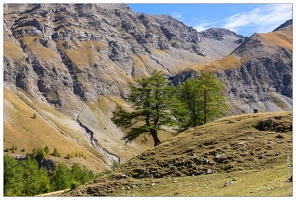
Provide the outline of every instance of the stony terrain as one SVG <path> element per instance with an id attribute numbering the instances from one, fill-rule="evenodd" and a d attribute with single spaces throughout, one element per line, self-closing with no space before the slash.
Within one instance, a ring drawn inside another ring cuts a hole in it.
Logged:
<path id="1" fill-rule="evenodd" d="M 266 112 L 286 110 L 292 110 L 292 27 L 291 23 L 285 23 L 279 27 L 284 27 L 273 32 L 256 34 L 253 35 L 230 54 L 209 64 L 199 66 L 184 70 L 170 79 L 176 84 L 185 80 L 189 77 L 196 76 L 200 70 L 211 71 L 215 71 L 217 75 L 226 85 L 228 92 L 227 96 L 232 108 L 232 113 L 249 113 L 256 109 L 262 112 Z"/>
<path id="2" fill-rule="evenodd" d="M 110 119 L 117 104 L 126 107 L 130 106 L 122 99 L 128 94 L 128 83 L 135 84 L 134 80 L 148 76 L 155 70 L 162 70 L 173 83 L 179 83 L 203 70 L 214 70 L 226 84 L 228 91 L 228 98 L 232 108 L 232 114 L 253 112 L 256 107 L 262 112 L 269 111 L 292 110 L 292 22 L 282 25 L 280 29 L 272 33 L 256 34 L 249 38 L 238 35 L 228 30 L 213 28 L 200 32 L 167 15 L 149 15 L 134 12 L 124 4 L 4 4 L 4 20 L 3 24 L 4 50 L 3 76 L 4 80 L 4 148 L 9 148 L 13 145 L 30 150 L 48 145 L 52 149 L 58 146 L 63 155 L 73 151 L 86 151 L 89 159 L 80 162 L 99 171 L 110 167 L 113 162 L 125 162 L 142 152 L 152 147 L 152 143 L 142 144 L 139 140 L 127 145 L 121 139 L 125 133 L 115 126 Z M 172 137 L 172 133 L 164 132 L 160 137 L 164 140 Z M 24 152 L 18 152 L 12 156 L 25 156 Z M 32 119 L 33 112 L 37 114 L 37 120 Z M 65 160 L 70 166 L 74 161 Z M 59 161 L 64 159 L 50 158 Z"/>
<path id="3" fill-rule="evenodd" d="M 109 174 L 99 178 L 64 194 L 66 196 L 181 196 L 221 196 L 225 195 L 238 196 L 287 196 L 292 195 L 292 183 L 286 182 L 292 175 L 292 112 L 275 112 L 269 113 L 247 114 L 223 118 L 184 132 L 179 135 L 164 142 L 155 148 L 147 151 L 130 160 Z M 223 189 L 230 186 L 232 189 Z"/>

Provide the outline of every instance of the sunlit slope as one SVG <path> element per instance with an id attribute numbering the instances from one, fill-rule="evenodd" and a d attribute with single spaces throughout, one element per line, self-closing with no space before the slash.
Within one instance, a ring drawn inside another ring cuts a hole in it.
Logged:
<path id="1" fill-rule="evenodd" d="M 50 159 L 66 162 L 69 164 L 75 161 L 85 165 L 94 170 L 105 169 L 107 166 L 94 155 L 85 148 L 78 144 L 71 138 L 64 135 L 48 121 L 43 118 L 37 111 L 31 108 L 14 94 L 4 87 L 4 139 L 5 137 L 4 146 L 4 150 L 13 146 L 17 146 L 17 150 L 15 153 L 7 152 L 9 154 L 16 156 L 23 156 L 27 153 L 31 153 L 34 148 L 43 148 L 48 145 L 51 154 L 55 147 L 62 154 L 61 158 L 50 156 Z M 75 158 L 71 160 L 64 159 L 68 153 L 72 153 L 73 152 L 82 153 L 86 155 L 86 159 L 82 158 Z M 32 117 L 36 112 L 36 118 Z M 93 166 L 94 162 L 98 166 Z M 70 126 L 68 130 L 72 130 Z M 23 149 L 26 151 L 21 151 Z"/>
<path id="2" fill-rule="evenodd" d="M 89 196 L 96 195 L 119 196 L 219 196 L 227 195 L 234 196 L 290 196 L 292 192 L 292 184 L 286 181 L 292 176 L 292 112 L 275 112 L 273 113 L 263 113 L 240 115 L 223 118 L 189 130 L 164 142 L 160 145 L 141 154 L 120 167 L 110 174 L 92 181 L 65 194 L 69 196 Z M 228 185 L 224 185 L 228 182 L 232 182 Z"/>

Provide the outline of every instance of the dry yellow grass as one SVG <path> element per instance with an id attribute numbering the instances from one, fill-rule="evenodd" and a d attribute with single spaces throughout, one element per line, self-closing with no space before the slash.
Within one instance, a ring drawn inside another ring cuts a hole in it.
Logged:
<path id="1" fill-rule="evenodd" d="M 41 61 L 48 65 L 54 66 L 58 68 L 64 72 L 65 70 L 62 66 L 62 61 L 60 57 L 57 52 L 55 52 L 53 48 L 47 48 L 40 44 L 39 39 L 38 37 L 32 36 L 25 36 L 21 38 L 21 40 L 27 48 L 29 52 L 30 51 Z"/>
<path id="2" fill-rule="evenodd" d="M 51 159 L 64 162 L 70 165 L 75 160 L 81 163 L 91 169 L 96 171 L 99 169 L 101 171 L 105 169 L 105 165 L 86 149 L 80 146 L 71 139 L 63 135 L 41 116 L 37 112 L 31 108 L 14 94 L 9 91 L 8 89 L 4 88 L 4 100 L 10 105 L 4 104 L 5 117 L 4 115 L 4 133 L 5 141 L 3 145 L 4 149 L 9 148 L 13 146 L 17 146 L 18 150 L 15 154 L 24 156 L 28 152 L 31 152 L 33 148 L 43 148 L 48 145 L 50 152 L 51 153 L 55 147 L 62 153 L 62 158 L 51 157 Z M 67 153 L 76 152 L 85 152 L 87 159 L 80 158 L 80 159 L 77 158 L 69 160 L 64 158 L 67 154 Z M 34 119 L 32 118 L 34 113 L 38 116 Z M 26 152 L 21 152 L 20 150 L 24 148 Z M 68 132 L 74 131 L 69 128 Z M 5 153 L 12 154 L 11 152 L 7 152 Z M 35 104 L 32 101 L 31 104 Z"/>
<path id="3" fill-rule="evenodd" d="M 4 41 L 4 55 L 8 57 L 13 59 L 14 61 L 19 62 L 24 60 L 25 58 L 25 56 L 22 50 L 15 42 L 11 41 Z"/>
<path id="4" fill-rule="evenodd" d="M 275 132 L 271 130 L 261 131 L 256 128 L 257 124 L 271 118 L 281 125 L 282 128 L 291 126 L 292 122 L 292 112 L 275 112 L 273 113 L 264 113 L 250 114 L 226 117 L 189 130 L 164 142 L 160 145 L 150 149 L 129 161 L 108 175 L 97 179 L 79 187 L 63 195 L 72 196 L 78 195 L 83 196 L 101 195 L 112 196 L 208 196 L 292 196 L 292 183 L 287 181 L 292 175 L 292 165 L 293 161 L 292 154 L 292 131 L 279 131 Z M 209 169 L 214 169 L 214 173 L 204 173 L 194 176 L 186 174 L 187 172 L 206 171 Z M 210 162 L 207 164 L 198 162 L 202 157 Z M 232 184 L 225 187 L 226 181 L 232 181 Z M 164 176 L 160 178 L 153 177 L 161 174 Z M 278 138 L 278 134 L 284 135 L 284 138 Z M 137 174 L 144 176 L 132 178 Z M 223 160 L 220 161 L 215 158 L 221 158 L 222 155 Z M 126 174 L 126 178 L 122 178 L 122 174 Z"/>
<path id="5" fill-rule="evenodd" d="M 146 66 L 138 56 L 131 56 L 131 57 L 133 61 L 134 73 L 133 75 L 136 81 L 138 79 L 142 79 L 148 76 L 147 75 L 145 72 L 146 70 Z"/>
<path id="6" fill-rule="evenodd" d="M 15 117 L 11 123 L 13 125 L 4 124 L 4 134 L 7 139 L 7 142 L 5 142 L 4 147 L 9 147 L 12 145 L 16 145 L 20 148 L 25 148 L 30 150 L 34 147 L 41 147 L 38 145 L 46 145 L 46 143 L 54 144 L 56 141 L 58 145 L 63 145 L 61 144 L 66 143 L 66 139 L 60 136 L 61 134 L 46 122 L 42 117 L 37 114 L 37 118 L 33 119 L 32 117 L 35 112 L 8 90 L 4 87 L 4 99 L 8 101 L 12 104 L 14 109 L 14 113 L 9 113 L 14 115 Z M 52 144 L 49 147 L 53 148 Z M 65 152 L 60 151 L 64 154 Z"/>
<path id="7" fill-rule="evenodd" d="M 240 59 L 240 63 L 246 63 L 247 62 L 249 58 L 247 54 L 243 54 Z"/>
<path id="8" fill-rule="evenodd" d="M 167 52 L 159 49 L 155 49 L 154 52 L 160 54 L 165 55 L 169 54 Z"/>
<path id="9" fill-rule="evenodd" d="M 98 41 L 86 41 L 80 42 L 82 41 L 77 41 L 77 43 L 70 42 L 70 44 L 76 49 L 74 50 L 65 50 L 66 54 L 76 66 L 80 66 L 81 69 L 83 69 L 88 65 L 89 65 L 93 62 L 99 61 L 101 60 L 99 51 L 100 51 L 106 48 L 104 44 Z M 62 41 L 61 41 L 58 42 L 60 47 L 63 42 L 64 41 Z"/>
<path id="10" fill-rule="evenodd" d="M 205 65 L 204 71 L 216 71 L 220 69 L 225 70 L 232 69 L 240 66 L 240 60 L 233 54 L 232 54 L 228 56 L 213 62 L 213 63 Z"/>
<path id="11" fill-rule="evenodd" d="M 233 54 L 230 54 L 230 55 L 223 58 L 210 63 L 200 64 L 192 63 L 188 63 L 188 68 L 198 71 L 204 70 L 205 71 L 211 72 L 221 70 L 226 70 L 236 68 L 240 66 L 241 64 L 242 63 L 247 61 L 247 56 L 244 56 L 239 59 L 238 57 Z"/>
<path id="12" fill-rule="evenodd" d="M 276 46 L 279 46 L 287 49 L 291 51 L 292 51 L 292 34 L 288 34 L 287 32 L 283 31 L 275 31 L 277 32 L 272 32 L 268 33 L 260 34 L 259 35 L 264 38 L 270 43 Z"/>

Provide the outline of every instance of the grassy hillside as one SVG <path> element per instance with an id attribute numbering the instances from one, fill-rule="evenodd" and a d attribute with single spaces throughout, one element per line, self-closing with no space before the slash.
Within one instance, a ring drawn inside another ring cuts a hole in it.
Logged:
<path id="1" fill-rule="evenodd" d="M 155 148 L 148 150 L 119 167 L 110 174 L 106 175 L 64 194 L 66 196 L 94 196 L 98 195 L 111 196 L 292 196 L 292 182 L 285 182 L 292 176 L 292 112 L 275 112 L 273 113 L 262 113 L 234 116 L 223 118 L 189 130 L 164 142 Z"/>
<path id="2" fill-rule="evenodd" d="M 96 172 L 101 172 L 110 167 L 110 164 L 104 155 L 93 147 L 89 142 L 83 132 L 83 130 L 74 119 L 59 112 L 48 105 L 40 101 L 38 102 L 21 90 L 18 91 L 18 96 L 13 93 L 4 86 L 4 139 L 3 148 L 4 154 L 8 154 L 14 157 L 22 157 L 31 152 L 33 148 L 43 148 L 48 145 L 51 154 L 56 147 L 62 155 L 61 157 L 55 157 L 50 155 L 46 158 L 58 162 L 64 162 L 71 166 L 75 161 Z M 98 141 L 96 145 L 107 149 L 111 152 L 117 154 L 120 158 L 121 164 L 142 152 L 153 147 L 153 142 L 150 137 L 147 144 L 140 143 L 143 138 L 138 138 L 135 142 L 126 144 L 120 140 L 121 136 L 117 127 L 111 123 L 110 118 L 112 114 L 111 111 L 117 104 L 115 103 L 126 104 L 122 99 L 111 96 L 102 97 L 96 102 L 85 104 L 83 111 L 79 116 L 83 121 L 89 120 L 95 126 L 95 136 Z M 68 153 L 75 154 L 76 152 L 85 155 L 86 159 L 83 157 L 76 157 L 69 159 L 66 158 Z M 162 132 L 160 138 L 162 141 L 173 136 L 168 132 Z M 18 148 L 15 152 L 11 150 L 13 146 Z M 34 114 L 36 114 L 36 118 L 33 119 Z M 92 127 L 90 123 L 89 127 Z"/>
<path id="3" fill-rule="evenodd" d="M 47 158 L 57 162 L 61 161 L 71 165 L 75 162 L 78 162 L 95 171 L 101 171 L 106 168 L 106 165 L 101 161 L 97 159 L 95 155 L 65 135 L 64 135 L 48 121 L 31 108 L 14 94 L 4 87 L 4 140 L 3 144 L 4 150 L 9 149 L 13 146 L 17 146 L 17 151 L 13 153 L 10 151 L 3 153 L 13 156 L 25 156 L 26 153 L 30 153 L 34 147 L 43 149 L 47 145 L 51 154 L 55 147 L 63 155 L 60 157 L 48 156 Z M 69 160 L 64 158 L 67 154 L 77 152 L 86 155 L 86 159 L 77 157 Z M 35 112 L 36 114 L 36 119 L 32 119 Z M 53 111 L 51 115 L 54 115 Z M 45 106 L 43 109 L 46 110 Z"/>

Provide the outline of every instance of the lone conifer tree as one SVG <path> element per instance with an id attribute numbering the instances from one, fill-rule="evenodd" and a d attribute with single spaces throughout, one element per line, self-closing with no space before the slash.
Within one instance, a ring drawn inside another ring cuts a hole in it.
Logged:
<path id="1" fill-rule="evenodd" d="M 138 86 L 129 85 L 131 91 L 126 101 L 131 102 L 133 111 L 128 112 L 119 107 L 118 111 L 114 112 L 113 113 L 112 121 L 118 126 L 126 129 L 130 128 L 128 134 L 123 138 L 126 142 L 130 142 L 134 139 L 143 134 L 144 134 L 144 138 L 143 142 L 148 140 L 145 136 L 147 133 L 151 135 L 154 141 L 154 146 L 158 146 L 161 142 L 158 137 L 158 133 L 162 126 L 171 126 L 175 123 L 175 119 L 173 118 L 171 110 L 174 104 L 172 92 L 172 87 L 168 85 L 168 80 L 159 72 L 153 72 L 150 77 L 137 81 Z"/>

